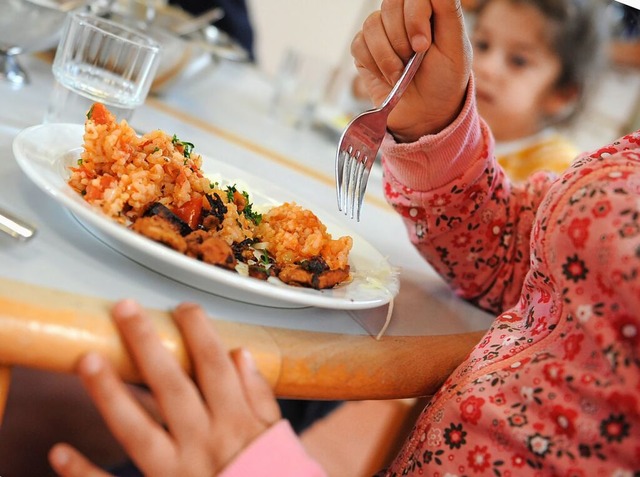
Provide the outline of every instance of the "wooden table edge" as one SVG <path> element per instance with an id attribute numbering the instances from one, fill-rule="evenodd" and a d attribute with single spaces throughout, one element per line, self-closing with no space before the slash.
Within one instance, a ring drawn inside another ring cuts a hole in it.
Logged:
<path id="1" fill-rule="evenodd" d="M 407 398 L 432 394 L 465 357 L 483 335 L 483 331 L 437 336 L 386 336 L 378 341 L 368 335 L 351 335 L 297 330 L 224 321 L 212 318 L 212 324 L 228 348 L 245 347 L 252 352 L 260 369 L 279 397 L 310 399 L 350 400 Z M 112 301 L 48 288 L 0 277 L 0 363 L 9 366 L 21 366 L 57 372 L 72 373 L 79 357 L 90 350 L 99 351 L 110 359 L 125 380 L 138 383 L 139 378 L 111 320 L 109 312 Z M 191 369 L 179 334 L 168 311 L 147 308 L 166 345 L 186 369 Z"/>

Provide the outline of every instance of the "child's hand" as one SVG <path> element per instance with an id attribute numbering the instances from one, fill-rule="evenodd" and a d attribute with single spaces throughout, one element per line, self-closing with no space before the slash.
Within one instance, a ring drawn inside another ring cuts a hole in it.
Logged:
<path id="1" fill-rule="evenodd" d="M 182 304 L 174 311 L 174 317 L 189 351 L 194 368 L 195 382 L 191 380 L 161 343 L 150 322 L 134 302 L 127 300 L 118 303 L 113 310 L 113 317 L 137 367 L 154 396 L 165 424 L 166 430 L 141 409 L 107 361 L 96 354 L 89 354 L 80 361 L 78 368 L 81 378 L 112 432 L 144 475 L 169 477 L 174 476 L 212 476 L 218 473 L 253 440 L 280 419 L 280 412 L 269 386 L 256 369 L 248 353 L 238 350 L 228 354 L 213 331 L 203 310 L 194 304 Z M 50 452 L 50 461 L 56 472 L 65 477 L 101 477 L 109 475 L 98 469 L 68 445 L 58 444 Z"/>
<path id="2" fill-rule="evenodd" d="M 388 122 L 389 129 L 400 142 L 412 142 L 424 135 L 438 132 L 447 126 L 457 117 L 464 102 L 467 85 L 470 77 L 472 59 L 471 46 L 465 31 L 460 0 L 383 0 L 381 10 L 373 13 L 365 20 L 362 31 L 357 34 L 352 43 L 351 50 L 360 74 L 375 106 L 381 104 L 399 77 L 406 63 L 414 51 L 428 51 L 413 81 L 390 116 Z"/>

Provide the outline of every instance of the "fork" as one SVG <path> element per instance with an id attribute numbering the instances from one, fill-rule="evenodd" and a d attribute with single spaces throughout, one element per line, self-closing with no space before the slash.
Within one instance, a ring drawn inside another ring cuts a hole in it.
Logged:
<path id="1" fill-rule="evenodd" d="M 426 52 L 414 53 L 406 65 L 400 78 L 396 83 L 380 107 L 366 111 L 351 120 L 341 135 L 336 155 L 336 185 L 338 208 L 353 219 L 355 214 L 358 222 L 360 218 L 360 213 L 370 171 L 386 132 L 387 118 L 397 104 L 419 67 Z"/>

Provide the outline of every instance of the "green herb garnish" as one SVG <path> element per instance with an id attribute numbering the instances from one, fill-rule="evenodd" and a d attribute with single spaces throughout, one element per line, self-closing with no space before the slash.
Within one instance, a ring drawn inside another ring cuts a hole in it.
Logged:
<path id="1" fill-rule="evenodd" d="M 262 219 L 262 214 L 256 212 L 252 210 L 253 205 L 250 200 L 248 193 L 246 191 L 242 191 L 241 193 L 245 200 L 245 205 L 242 211 L 242 213 L 248 220 L 252 221 L 255 225 L 259 225 Z M 234 195 L 237 190 L 236 184 L 231 186 L 227 186 L 226 191 L 228 202 L 234 202 Z"/>
<path id="2" fill-rule="evenodd" d="M 260 263 L 262 265 L 265 267 L 266 267 L 271 264 L 271 260 L 266 250 L 262 250 L 261 252 Z"/>
<path id="3" fill-rule="evenodd" d="M 245 216 L 248 219 L 252 221 L 255 225 L 259 225 L 261 223 L 262 219 L 262 214 L 259 213 L 252 210 L 253 204 L 252 204 L 248 202 L 242 212 Z"/>
<path id="4" fill-rule="evenodd" d="M 237 190 L 236 186 L 235 184 L 231 186 L 227 186 L 226 191 L 228 202 L 234 202 L 234 195 Z"/>
<path id="5" fill-rule="evenodd" d="M 178 139 L 176 134 L 174 134 L 172 138 L 172 144 L 177 145 L 181 145 L 183 149 L 183 155 L 189 159 L 194 148 L 194 144 L 186 141 L 182 141 Z"/>

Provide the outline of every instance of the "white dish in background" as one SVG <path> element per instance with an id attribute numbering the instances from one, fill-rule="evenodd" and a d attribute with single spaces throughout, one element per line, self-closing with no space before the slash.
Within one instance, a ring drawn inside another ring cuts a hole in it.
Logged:
<path id="1" fill-rule="evenodd" d="M 136 262 L 167 277 L 207 292 L 240 301 L 265 306 L 291 308 L 310 306 L 335 309 L 365 309 L 386 305 L 397 293 L 400 287 L 397 274 L 384 257 L 360 236 L 325 220 L 321 211 L 308 205 L 308 201 L 298 198 L 266 181 L 223 163 L 204 156 L 202 168 L 205 173 L 216 180 L 222 177 L 248 191 L 253 202 L 258 207 L 263 204 L 278 204 L 292 201 L 309 208 L 323 221 L 334 238 L 348 234 L 354 239 L 349 261 L 353 277 L 352 281 L 332 289 L 320 290 L 289 286 L 279 282 L 264 281 L 245 276 L 193 259 L 153 241 L 116 222 L 88 203 L 67 184 L 70 165 L 75 165 L 81 153 L 83 126 L 71 124 L 43 124 L 25 129 L 18 134 L 13 143 L 13 151 L 20 168 L 37 186 L 67 208 L 90 233 L 114 249 Z"/>

